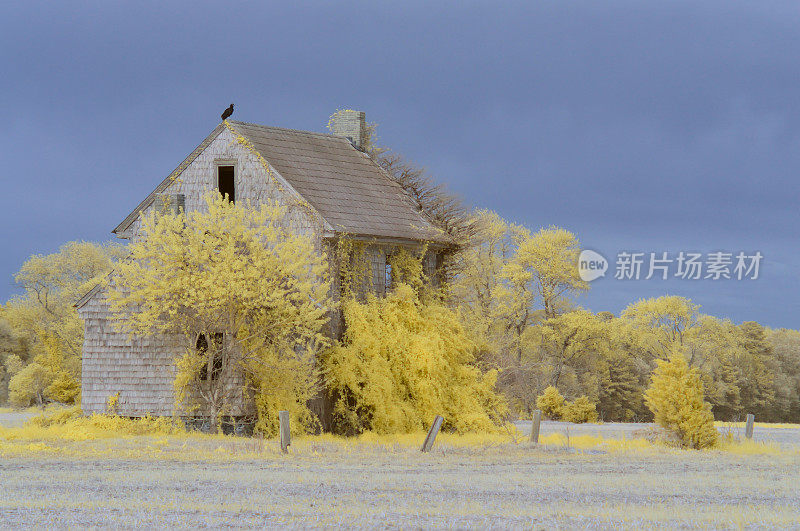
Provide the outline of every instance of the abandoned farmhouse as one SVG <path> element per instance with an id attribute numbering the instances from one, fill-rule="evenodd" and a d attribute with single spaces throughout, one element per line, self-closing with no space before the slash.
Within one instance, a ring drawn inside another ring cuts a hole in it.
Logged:
<path id="1" fill-rule="evenodd" d="M 399 246 L 420 249 L 427 244 L 423 265 L 431 277 L 439 265 L 442 250 L 452 244 L 449 237 L 430 220 L 403 188 L 363 151 L 368 140 L 365 116 L 361 111 L 338 111 L 330 122 L 331 135 L 224 120 L 145 198 L 112 231 L 117 237 L 130 240 L 138 237 L 142 215 L 156 209 L 184 210 L 188 212 L 204 207 L 202 195 L 215 187 L 232 201 L 257 205 L 265 201 L 276 201 L 290 206 L 285 221 L 291 229 L 310 235 L 321 252 L 329 252 L 342 235 L 366 243 L 366 258 L 371 272 L 371 290 L 379 294 L 385 293 L 391 272 L 386 258 Z M 185 338 L 149 337 L 131 337 L 115 328 L 107 299 L 107 288 L 101 284 L 75 304 L 84 323 L 85 336 L 82 357 L 82 391 L 81 406 L 85 414 L 105 412 L 108 397 L 118 395 L 117 412 L 123 416 L 176 415 L 173 385 L 175 360 L 187 347 Z M 330 334 L 337 335 L 341 332 L 336 316 L 331 316 Z M 331 271 L 331 278 L 338 279 L 337 271 Z M 335 281 L 332 290 L 340 289 Z"/>

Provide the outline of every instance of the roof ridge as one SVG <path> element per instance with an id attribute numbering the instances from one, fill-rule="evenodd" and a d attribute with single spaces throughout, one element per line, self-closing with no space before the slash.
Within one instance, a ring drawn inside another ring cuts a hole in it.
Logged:
<path id="1" fill-rule="evenodd" d="M 274 126 L 270 126 L 248 122 L 244 122 L 235 120 L 228 120 L 228 122 L 234 125 L 241 125 L 286 132 L 291 133 L 309 135 L 322 137 L 327 139 L 331 139 L 347 141 L 345 137 L 328 133 L 324 133 L 287 128 Z"/>
<path id="2" fill-rule="evenodd" d="M 275 178 L 292 190 L 320 215 L 327 231 L 371 234 L 376 236 L 451 243 L 449 237 L 436 222 L 414 199 L 404 187 L 366 153 L 356 149 L 345 137 L 329 134 L 226 120 L 217 127 L 114 231 L 119 235 L 131 225 L 137 217 L 172 180 L 193 164 L 196 158 L 226 129 L 235 136 L 240 136 L 243 143 L 274 170 Z"/>

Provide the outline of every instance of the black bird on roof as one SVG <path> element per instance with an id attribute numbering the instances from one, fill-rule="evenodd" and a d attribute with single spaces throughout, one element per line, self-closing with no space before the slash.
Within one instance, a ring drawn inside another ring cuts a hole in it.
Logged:
<path id="1" fill-rule="evenodd" d="M 232 102 L 229 107 L 222 113 L 221 117 L 223 121 L 230 117 L 233 113 L 234 109 L 234 105 Z"/>

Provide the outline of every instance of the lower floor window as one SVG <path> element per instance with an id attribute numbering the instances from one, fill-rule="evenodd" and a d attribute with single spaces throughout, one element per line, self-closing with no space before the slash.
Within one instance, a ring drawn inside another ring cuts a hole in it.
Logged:
<path id="1" fill-rule="evenodd" d="M 200 380 L 217 380 L 221 374 L 223 365 L 222 350 L 224 337 L 224 333 L 215 333 L 210 335 L 213 343 L 213 357 L 210 363 L 208 361 L 202 365 L 199 375 Z M 200 334 L 197 339 L 195 347 L 199 355 L 204 357 L 204 359 L 208 360 L 208 350 L 210 346 L 207 338 L 205 334 Z"/>

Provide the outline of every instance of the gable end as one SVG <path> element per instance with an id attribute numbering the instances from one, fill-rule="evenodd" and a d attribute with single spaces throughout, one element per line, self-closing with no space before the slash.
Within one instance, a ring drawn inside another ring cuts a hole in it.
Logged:
<path id="1" fill-rule="evenodd" d="M 154 189 L 117 227 L 112 230 L 112 233 L 116 234 L 120 237 L 136 220 L 140 212 L 144 210 L 153 202 L 157 195 L 162 192 L 193 162 L 211 143 L 225 128 L 221 122 L 192 152 L 188 157 Z"/>

